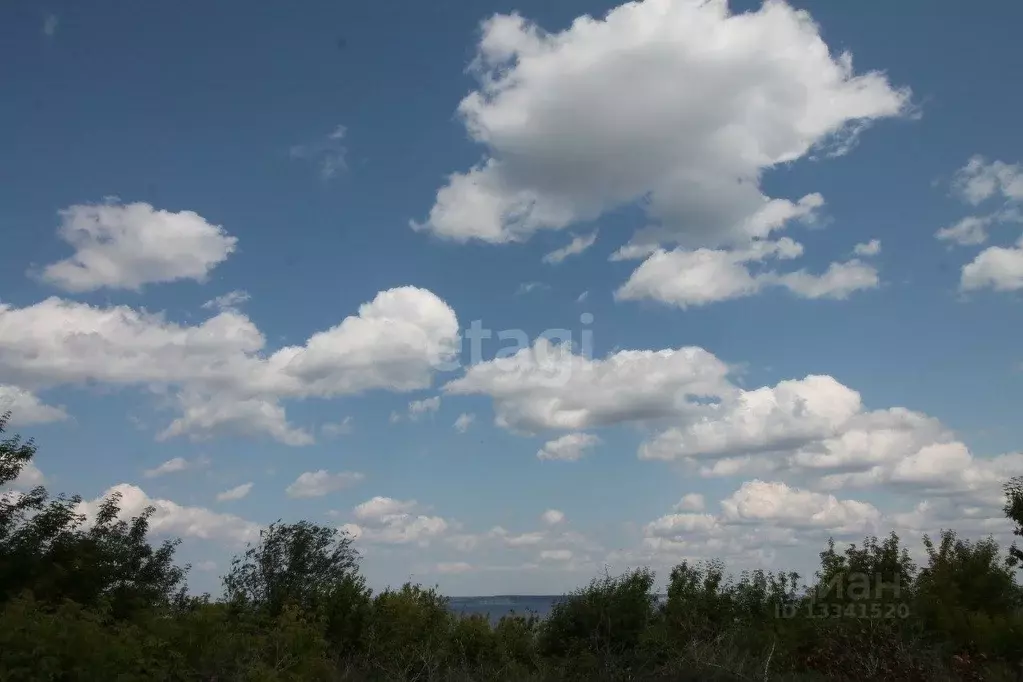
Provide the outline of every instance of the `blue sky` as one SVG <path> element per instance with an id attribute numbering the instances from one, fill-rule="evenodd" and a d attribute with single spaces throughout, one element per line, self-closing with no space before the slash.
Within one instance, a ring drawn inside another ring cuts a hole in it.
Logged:
<path id="1" fill-rule="evenodd" d="M 13 429 L 37 439 L 39 467 L 21 479 L 84 495 L 83 511 L 117 485 L 129 510 L 156 504 L 155 535 L 180 535 L 194 588 L 214 590 L 233 553 L 271 520 L 306 518 L 352 531 L 374 588 L 415 578 L 456 594 L 562 592 L 610 566 L 670 566 L 683 558 L 725 557 L 732 565 L 809 568 L 823 540 L 898 529 L 913 538 L 946 526 L 1003 536 L 997 485 L 1020 470 L 1019 290 L 1023 289 L 1023 142 L 1017 133 L 1021 93 L 1004 79 L 1023 65 L 1014 35 L 1023 7 L 1004 1 L 979 12 L 961 3 L 775 3 L 489 3 L 447 0 L 436 3 L 305 3 L 301 11 L 230 2 L 122 7 L 114 3 L 5 3 L 3 10 L 0 188 L 0 399 L 14 411 Z M 553 329 L 576 346 L 539 343 L 496 363 L 517 338 L 532 344 Z M 493 334 L 474 351 L 466 335 L 474 322 Z"/>

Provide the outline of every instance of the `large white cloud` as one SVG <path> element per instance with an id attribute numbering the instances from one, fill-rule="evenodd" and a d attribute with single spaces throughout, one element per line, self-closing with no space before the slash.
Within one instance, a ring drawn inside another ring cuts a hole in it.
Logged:
<path id="1" fill-rule="evenodd" d="M 696 409 L 699 397 L 720 395 L 732 388 L 725 380 L 730 368 L 712 354 L 700 348 L 690 347 L 657 351 L 625 350 L 601 359 L 592 359 L 572 353 L 569 344 L 556 344 L 542 337 L 530 348 L 521 349 L 513 355 L 475 364 L 468 368 L 464 376 L 448 383 L 443 389 L 450 394 L 485 394 L 493 398 L 499 426 L 530 432 L 552 428 L 573 430 L 639 420 L 668 417 Z"/>
<path id="2" fill-rule="evenodd" d="M 793 489 L 783 482 L 767 482 L 756 480 L 745 483 L 729 497 L 721 501 L 723 518 L 730 522 L 755 523 L 773 523 L 797 528 L 805 526 L 822 527 L 837 533 L 863 533 L 874 529 L 882 514 L 872 505 L 854 500 L 838 500 L 835 496 L 804 490 Z"/>
<path id="3" fill-rule="evenodd" d="M 640 457 L 644 459 L 673 459 L 687 457 L 724 457 L 796 448 L 814 440 L 821 440 L 837 434 L 848 421 L 863 409 L 859 394 L 828 376 L 810 376 L 803 379 L 780 382 L 776 387 L 766 387 L 740 392 L 731 399 L 709 407 L 705 415 L 683 427 L 669 429 L 641 448 Z"/>
<path id="4" fill-rule="evenodd" d="M 0 375 L 29 390 L 53 385 L 97 383 L 173 390 L 182 415 L 161 433 L 163 437 L 206 433 L 220 429 L 267 434 L 283 442 L 298 445 L 312 441 L 309 432 L 288 424 L 280 399 L 315 397 L 326 398 L 376 389 L 407 391 L 429 387 L 434 371 L 457 356 L 458 322 L 453 310 L 432 292 L 411 286 L 382 291 L 335 327 L 312 335 L 304 345 L 284 347 L 268 355 L 264 354 L 266 339 L 249 317 L 229 308 L 197 325 L 188 326 L 169 321 L 164 316 L 121 306 L 97 307 L 52 297 L 23 309 L 0 303 Z"/>
<path id="5" fill-rule="evenodd" d="M 543 228 L 561 228 L 628 202 L 646 197 L 650 214 L 667 236 L 694 245 L 714 245 L 746 240 L 766 221 L 764 214 L 792 208 L 786 201 L 773 203 L 761 193 L 759 179 L 765 169 L 800 158 L 817 148 L 846 149 L 857 132 L 878 119 L 905 112 L 909 93 L 892 88 L 882 73 L 855 74 L 849 53 L 832 55 L 809 16 L 779 1 L 766 2 L 759 11 L 733 15 L 723 0 L 649 0 L 617 6 L 603 20 L 582 16 L 563 32 L 552 34 L 516 15 L 497 15 L 484 23 L 474 70 L 480 84 L 457 108 L 472 138 L 487 147 L 488 159 L 465 173 L 455 173 L 441 190 L 425 224 L 416 226 L 452 240 L 518 241 Z"/>
<path id="6" fill-rule="evenodd" d="M 100 204 L 76 205 L 60 211 L 61 223 L 58 235 L 76 250 L 71 257 L 46 266 L 40 274 L 44 280 L 66 291 L 79 292 L 110 288 L 138 290 L 145 284 L 187 279 L 202 281 L 214 267 L 225 260 L 236 249 L 237 239 L 193 211 L 175 212 L 157 209 L 149 204 L 140 202 L 125 204 L 108 201 Z"/>
<path id="7" fill-rule="evenodd" d="M 563 228 L 598 217 L 619 206 L 640 201 L 650 220 L 615 257 L 650 257 L 616 293 L 620 300 L 650 298 L 685 307 L 756 294 L 767 286 L 780 286 L 806 298 L 843 298 L 856 291 L 879 286 L 876 268 L 856 260 L 833 263 L 822 272 L 750 272 L 750 241 L 767 239 L 793 221 L 812 222 L 825 199 L 815 192 L 794 199 L 766 197 L 760 185 L 765 171 L 811 155 L 846 153 L 863 130 L 877 120 L 910 112 L 910 91 L 893 87 L 882 72 L 855 73 L 850 53 L 832 54 L 809 15 L 777 0 L 766 2 L 758 11 L 733 14 L 725 0 L 647 0 L 620 5 L 601 19 L 582 16 L 560 33 L 549 33 L 518 15 L 496 15 L 484 23 L 472 70 L 479 84 L 457 107 L 471 139 L 486 147 L 485 159 L 465 172 L 453 173 L 439 190 L 426 221 L 411 226 L 454 241 L 522 242 L 539 230 Z M 576 238 L 569 247 L 548 255 L 555 261 L 588 245 L 588 238 Z"/>

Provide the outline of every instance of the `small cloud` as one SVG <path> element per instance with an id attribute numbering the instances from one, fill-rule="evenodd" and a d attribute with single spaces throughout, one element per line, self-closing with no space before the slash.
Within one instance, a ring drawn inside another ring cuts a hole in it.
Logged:
<path id="1" fill-rule="evenodd" d="M 325 423 L 321 428 L 322 433 L 329 437 L 334 437 L 342 435 L 348 435 L 352 433 L 354 429 L 353 421 L 351 416 L 346 416 L 341 422 L 331 423 Z"/>
<path id="2" fill-rule="evenodd" d="M 590 247 L 595 243 L 597 237 L 597 233 L 595 230 L 592 234 L 583 236 L 575 236 L 567 246 L 557 249 L 545 255 L 542 259 L 543 262 L 549 264 L 559 264 L 571 255 L 576 255 L 581 253 Z"/>
<path id="3" fill-rule="evenodd" d="M 584 291 L 577 297 L 576 302 L 579 303 L 586 301 L 589 295 L 589 291 L 587 290 L 585 291 Z"/>
<path id="4" fill-rule="evenodd" d="M 59 21 L 59 17 L 54 13 L 47 13 L 44 18 L 42 28 L 42 32 L 46 37 L 51 38 L 55 35 Z"/>
<path id="5" fill-rule="evenodd" d="M 321 177 L 326 180 L 331 179 L 339 171 L 347 168 L 346 159 L 347 150 L 342 143 L 347 133 L 346 126 L 339 125 L 322 140 L 311 144 L 293 145 L 290 149 L 291 158 L 310 160 L 319 164 Z"/>
<path id="6" fill-rule="evenodd" d="M 527 294 L 535 291 L 549 289 L 549 285 L 541 282 L 537 282 L 527 282 L 520 285 L 517 291 L 517 295 Z"/>
<path id="7" fill-rule="evenodd" d="M 440 396 L 436 396 L 429 398 L 410 402 L 408 409 L 408 416 L 411 421 L 418 421 L 424 415 L 430 413 L 436 413 L 440 407 L 441 401 Z"/>
<path id="8" fill-rule="evenodd" d="M 577 461 L 583 457 L 586 450 L 600 444 L 601 440 L 596 435 L 578 432 L 568 434 L 547 442 L 536 454 L 538 459 L 545 460 Z"/>
<path id="9" fill-rule="evenodd" d="M 542 514 L 541 518 L 546 525 L 552 526 L 560 524 L 565 521 L 565 515 L 562 511 L 554 509 L 548 509 Z"/>
<path id="10" fill-rule="evenodd" d="M 694 493 L 685 495 L 675 506 L 674 511 L 686 511 L 695 512 L 702 511 L 705 506 L 705 501 L 703 495 Z"/>
<path id="11" fill-rule="evenodd" d="M 573 557 L 571 550 L 558 549 L 556 550 L 545 550 L 540 553 L 540 559 L 544 561 L 565 562 L 570 561 Z"/>
<path id="12" fill-rule="evenodd" d="M 347 472 L 331 473 L 325 470 L 302 473 L 295 481 L 286 488 L 287 495 L 296 498 L 320 497 L 353 485 L 364 480 L 364 475 L 356 472 Z"/>
<path id="13" fill-rule="evenodd" d="M 854 254 L 860 256 L 874 256 L 881 252 L 881 243 L 879 239 L 873 239 L 868 242 L 857 244 L 854 248 Z"/>
<path id="14" fill-rule="evenodd" d="M 217 570 L 217 564 L 212 561 L 202 561 L 195 565 L 196 570 L 206 572 L 211 572 Z"/>
<path id="15" fill-rule="evenodd" d="M 394 424 L 399 422 L 402 420 L 402 416 L 396 411 L 391 411 L 389 418 L 389 423 Z"/>
<path id="16" fill-rule="evenodd" d="M 209 465 L 210 461 L 208 458 L 201 457 L 194 460 L 190 460 L 180 457 L 175 457 L 154 468 L 143 471 L 143 476 L 147 478 L 152 478 L 159 477 L 164 475 L 203 468 Z"/>
<path id="17" fill-rule="evenodd" d="M 467 431 L 475 420 L 475 415 L 471 413 L 462 413 L 456 420 L 453 425 L 456 431 L 460 433 L 466 433 Z"/>
<path id="18" fill-rule="evenodd" d="M 253 483 L 249 482 L 235 487 L 220 493 L 216 497 L 216 501 L 220 502 L 227 501 L 232 501 L 241 499 L 247 496 L 253 487 Z"/>
<path id="19" fill-rule="evenodd" d="M 234 290 L 203 303 L 201 307 L 204 309 L 211 309 L 224 310 L 235 309 L 241 304 L 247 302 L 251 298 L 249 294 L 242 290 Z"/>

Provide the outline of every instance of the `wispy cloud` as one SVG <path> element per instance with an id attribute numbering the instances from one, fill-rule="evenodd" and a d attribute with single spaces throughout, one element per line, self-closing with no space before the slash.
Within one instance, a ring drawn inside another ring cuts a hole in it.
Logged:
<path id="1" fill-rule="evenodd" d="M 535 291 L 549 289 L 549 285 L 539 282 L 533 281 L 535 282 L 527 282 L 520 285 L 516 293 L 519 295 L 530 293 Z"/>
<path id="2" fill-rule="evenodd" d="M 347 168 L 346 159 L 347 150 L 343 143 L 347 133 L 346 126 L 339 125 L 324 138 L 316 142 L 307 144 L 293 145 L 289 151 L 292 158 L 309 160 L 318 164 L 321 177 L 326 180 L 333 178 L 339 171 Z"/>
<path id="3" fill-rule="evenodd" d="M 201 307 L 204 309 L 213 309 L 222 310 L 233 309 L 251 299 L 250 295 L 245 290 L 235 290 L 205 302 Z"/>
<path id="4" fill-rule="evenodd" d="M 344 435 L 348 435 L 352 433 L 354 429 L 353 420 L 351 416 L 346 416 L 341 422 L 325 423 L 321 428 L 322 433 L 329 437 L 334 437 Z"/>
<path id="5" fill-rule="evenodd" d="M 570 256 L 579 254 L 586 250 L 595 243 L 597 236 L 597 232 L 595 231 L 588 235 L 575 236 L 568 245 L 550 252 L 543 257 L 542 262 L 549 264 L 559 264 Z"/>
<path id="6" fill-rule="evenodd" d="M 147 478 L 154 478 L 173 473 L 204 468 L 210 464 L 210 460 L 204 456 L 193 460 L 189 460 L 181 457 L 176 457 L 166 461 L 158 466 L 144 471 L 143 476 Z"/>
<path id="7" fill-rule="evenodd" d="M 55 14 L 51 13 L 47 13 L 44 18 L 42 28 L 42 32 L 47 38 L 51 38 L 55 35 L 59 22 L 59 17 Z"/>
<path id="8" fill-rule="evenodd" d="M 471 413 L 462 413 L 456 420 L 452 426 L 460 433 L 466 433 L 467 431 L 475 420 L 475 415 Z"/>

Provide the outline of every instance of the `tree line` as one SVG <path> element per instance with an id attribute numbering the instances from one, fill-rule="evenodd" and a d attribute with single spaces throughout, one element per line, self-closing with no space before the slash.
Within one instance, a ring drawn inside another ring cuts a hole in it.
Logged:
<path id="1" fill-rule="evenodd" d="M 361 681 L 752 680 L 1023 680 L 1023 592 L 1015 577 L 1023 554 L 1015 544 L 1004 552 L 992 538 L 965 539 L 948 529 L 935 538 L 923 537 L 927 560 L 917 565 L 896 534 L 839 548 L 829 540 L 814 576 L 754 571 L 732 576 L 721 561 L 682 562 L 670 571 L 665 599 L 654 598 L 654 574 L 645 568 L 599 577 L 559 601 L 545 618 L 513 613 L 492 624 L 486 617 L 455 615 L 437 590 L 412 583 L 373 594 L 359 570 L 359 557 L 350 535 L 306 521 L 272 524 L 229 566 L 219 597 L 190 595 L 186 587 L 187 567 L 174 563 L 178 541 L 149 544 L 150 508 L 130 519 L 122 519 L 117 494 L 103 501 L 93 519 L 77 513 L 78 496 L 52 496 L 41 485 L 29 491 L 0 493 L 0 682 L 36 681 Z M 3 434 L 9 415 L 0 417 L 0 490 L 10 485 L 37 453 L 34 442 Z M 1023 477 L 1005 482 L 1005 514 L 1023 536 Z"/>

